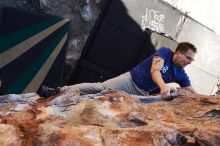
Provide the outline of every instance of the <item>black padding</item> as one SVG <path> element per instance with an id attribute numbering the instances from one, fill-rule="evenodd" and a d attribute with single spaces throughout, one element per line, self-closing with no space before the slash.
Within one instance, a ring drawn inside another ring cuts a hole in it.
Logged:
<path id="1" fill-rule="evenodd" d="M 118 74 L 126 71 L 132 68 L 135 64 L 134 64 L 141 49 L 143 45 L 144 41 L 137 38 L 129 34 L 125 33 L 119 29 L 111 26 L 111 25 L 104 23 L 103 24 L 100 28 L 93 43 L 88 50 L 86 56 L 85 54 L 85 59 L 97 64 Z"/>

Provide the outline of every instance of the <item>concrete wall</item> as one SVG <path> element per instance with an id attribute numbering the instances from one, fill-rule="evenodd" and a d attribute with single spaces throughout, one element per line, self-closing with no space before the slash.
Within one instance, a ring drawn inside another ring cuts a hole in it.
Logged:
<path id="1" fill-rule="evenodd" d="M 208 27 L 214 31 L 216 33 L 220 35 L 220 16 L 219 18 L 220 1 L 218 0 L 214 0 L 210 1 L 204 0 L 162 0 L 166 2 L 167 2 L 176 8 L 183 12 L 188 14 L 188 15 L 204 25 Z"/>
<path id="2" fill-rule="evenodd" d="M 191 17 L 200 23 L 214 31 L 214 33 L 207 33 L 209 34 L 204 33 L 205 29 L 198 25 L 198 29 L 188 32 L 188 38 L 183 38 L 181 34 L 179 36 L 177 40 L 179 41 L 186 40 L 193 42 L 197 45 L 198 49 L 198 53 L 196 56 L 196 60 L 191 66 L 187 67 L 187 71 L 190 75 L 192 79 L 194 87 L 201 93 L 208 94 L 214 94 L 217 89 L 216 85 L 220 79 L 220 69 L 219 65 L 220 59 L 220 46 L 217 44 L 220 40 L 220 16 L 219 18 L 220 1 L 216 0 L 209 1 L 205 0 L 162 0 L 170 4 L 174 7 Z M 183 31 L 191 29 L 189 25 L 187 24 L 183 27 Z M 191 37 L 192 35 L 196 35 L 196 37 Z M 187 20 L 186 23 L 190 23 Z"/>

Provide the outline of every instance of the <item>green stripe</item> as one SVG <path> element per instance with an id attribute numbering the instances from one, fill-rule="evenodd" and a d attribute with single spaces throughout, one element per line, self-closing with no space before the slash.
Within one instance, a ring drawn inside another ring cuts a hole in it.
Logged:
<path id="1" fill-rule="evenodd" d="M 64 19 L 59 17 L 55 17 L 47 21 L 31 26 L 26 28 L 4 36 L 0 37 L 0 53 L 1 53 L 14 46 L 30 37 L 42 31 L 52 25 Z"/>
<path id="2" fill-rule="evenodd" d="M 53 51 L 62 39 L 67 32 L 69 27 L 65 26 L 58 36 L 55 39 L 45 51 L 43 52 L 42 53 L 34 63 L 28 68 L 27 69 L 14 83 L 10 86 L 6 92 L 6 94 L 14 93 L 17 94 L 22 93 L 22 92 L 32 79 L 40 69 L 46 61 L 47 60 L 49 56 Z"/>

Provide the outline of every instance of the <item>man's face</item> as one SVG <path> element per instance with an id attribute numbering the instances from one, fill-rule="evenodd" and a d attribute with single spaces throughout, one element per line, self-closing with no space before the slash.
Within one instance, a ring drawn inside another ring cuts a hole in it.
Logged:
<path id="1" fill-rule="evenodd" d="M 176 64 L 178 66 L 183 68 L 194 61 L 195 53 L 196 52 L 194 52 L 190 49 L 188 49 L 187 52 L 183 52 L 177 51 L 174 56 L 173 60 L 174 64 Z"/>

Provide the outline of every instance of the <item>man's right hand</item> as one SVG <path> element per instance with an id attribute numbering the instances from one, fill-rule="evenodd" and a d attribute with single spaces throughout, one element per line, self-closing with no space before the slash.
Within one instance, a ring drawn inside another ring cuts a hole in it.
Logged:
<path id="1" fill-rule="evenodd" d="M 164 86 L 160 88 L 160 92 L 161 96 L 164 100 L 169 100 L 173 99 L 174 96 L 177 96 L 178 92 L 176 88 L 167 86 L 168 85 L 164 85 Z"/>
<path id="2" fill-rule="evenodd" d="M 170 96 L 170 87 L 169 87 L 166 85 L 165 85 L 161 87 L 160 90 L 161 97 L 166 100 L 169 100 Z"/>

